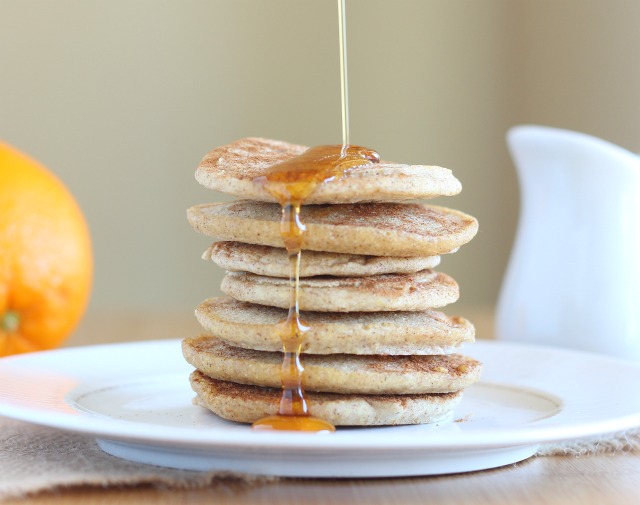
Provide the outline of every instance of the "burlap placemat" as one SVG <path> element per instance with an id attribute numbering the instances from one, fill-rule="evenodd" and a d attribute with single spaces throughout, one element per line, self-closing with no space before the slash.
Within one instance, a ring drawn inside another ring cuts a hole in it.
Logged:
<path id="1" fill-rule="evenodd" d="M 92 437 L 16 421 L 0 417 L 0 500 L 79 486 L 94 486 L 98 487 L 144 485 L 175 489 L 191 489 L 205 487 L 220 479 L 241 480 L 247 483 L 273 482 L 274 478 L 227 472 L 199 472 L 180 470 L 135 463 L 114 457 L 103 452 Z"/>
<path id="2" fill-rule="evenodd" d="M 241 481 L 246 484 L 260 484 L 277 480 L 272 478 L 225 472 L 197 472 L 178 470 L 135 463 L 113 457 L 101 451 L 92 437 L 29 424 L 0 417 L 0 500 L 79 486 L 94 486 L 98 487 L 144 485 L 175 489 L 190 489 L 206 487 L 223 479 Z M 543 446 L 538 454 L 544 456 L 562 454 L 582 455 L 599 452 L 640 450 L 640 428 L 628 432 L 568 443 Z"/>

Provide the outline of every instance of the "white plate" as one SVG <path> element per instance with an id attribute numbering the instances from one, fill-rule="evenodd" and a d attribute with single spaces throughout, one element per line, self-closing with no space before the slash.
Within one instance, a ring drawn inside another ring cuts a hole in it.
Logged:
<path id="1" fill-rule="evenodd" d="M 598 435 L 640 425 L 640 395 L 636 394 L 640 377 L 640 365 L 586 353 L 497 342 L 478 342 L 465 348 L 465 353 L 484 361 L 483 381 L 468 389 L 451 422 L 434 425 L 339 429 L 336 433 L 323 435 L 283 432 L 253 432 L 245 425 L 224 421 L 204 409 L 191 405 L 192 394 L 187 377 L 192 368 L 182 359 L 179 340 L 83 347 L 15 356 L 0 360 L 0 414 L 34 423 L 95 436 L 104 451 L 123 458 L 156 465 L 197 470 L 221 469 L 261 474 L 316 477 L 370 477 L 424 475 L 471 471 L 509 464 L 533 455 L 541 443 Z"/>

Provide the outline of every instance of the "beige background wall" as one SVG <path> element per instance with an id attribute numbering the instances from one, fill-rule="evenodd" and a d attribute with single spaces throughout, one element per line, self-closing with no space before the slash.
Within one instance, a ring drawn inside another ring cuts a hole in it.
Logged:
<path id="1" fill-rule="evenodd" d="M 340 143 L 340 126 L 336 2 L 332 0 L 0 0 L 0 137 L 29 153 L 53 169 L 76 195 L 88 218 L 95 246 L 96 272 L 92 309 L 157 309 L 190 310 L 203 298 L 217 293 L 221 272 L 198 258 L 209 242 L 191 230 L 184 217 L 189 205 L 221 198 L 197 185 L 192 173 L 200 158 L 211 148 L 243 136 L 258 135 L 309 144 Z M 497 295 L 516 225 L 518 206 L 517 180 L 504 143 L 504 132 L 515 123 L 532 122 L 579 130 L 598 135 L 633 150 L 640 150 L 640 1 L 634 0 L 348 0 L 349 60 L 352 141 L 377 149 L 388 160 L 442 165 L 454 170 L 464 187 L 462 195 L 437 202 L 476 214 L 482 226 L 478 237 L 455 256 L 446 258 L 441 267 L 460 282 L 464 304 L 492 304 Z"/>

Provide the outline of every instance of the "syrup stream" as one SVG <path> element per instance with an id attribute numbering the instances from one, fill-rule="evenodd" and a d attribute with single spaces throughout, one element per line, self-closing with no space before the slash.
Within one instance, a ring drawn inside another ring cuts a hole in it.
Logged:
<path id="1" fill-rule="evenodd" d="M 304 202 L 317 186 L 342 176 L 346 172 L 354 168 L 379 162 L 379 155 L 371 149 L 349 145 L 349 124 L 346 45 L 345 0 L 338 0 L 339 12 L 341 88 L 343 145 L 319 146 L 311 148 L 301 155 L 271 167 L 266 175 L 256 178 L 253 182 L 262 186 L 282 206 L 282 216 L 280 230 L 290 263 L 290 298 L 288 316 L 285 320 L 277 324 L 275 330 L 282 340 L 283 360 L 281 371 L 282 394 L 277 415 L 266 417 L 255 422 L 251 427 L 261 430 L 280 430 L 325 432 L 336 431 L 332 424 L 310 415 L 303 386 L 303 367 L 300 361 L 302 344 L 309 327 L 301 318 L 299 309 L 300 301 L 300 261 L 306 227 L 300 218 L 301 208 Z"/>
<path id="2" fill-rule="evenodd" d="M 346 25 L 346 0 L 338 0 L 339 39 L 340 55 L 340 68 L 341 90 L 342 134 L 342 140 L 343 146 L 349 146 L 349 116 L 348 93 L 347 58 Z"/>

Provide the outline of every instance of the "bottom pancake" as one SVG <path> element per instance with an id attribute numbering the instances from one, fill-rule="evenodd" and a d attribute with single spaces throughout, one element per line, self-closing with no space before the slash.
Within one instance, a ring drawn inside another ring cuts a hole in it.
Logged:
<path id="1" fill-rule="evenodd" d="M 361 395 L 306 392 L 311 415 L 327 421 L 336 426 L 370 426 L 419 424 L 434 423 L 448 420 L 453 410 L 462 398 L 462 392 L 439 394 L 409 395 Z M 190 376 L 191 387 L 197 394 L 194 403 L 210 410 L 222 418 L 243 423 L 252 423 L 263 417 L 277 414 L 281 395 L 281 389 L 244 385 L 213 379 L 196 370 Z"/>

